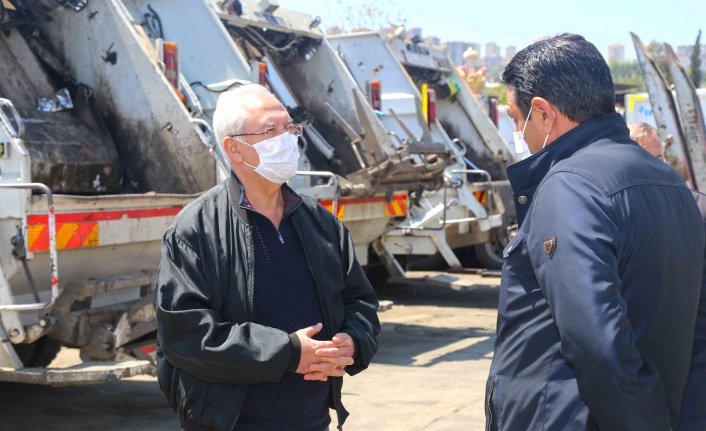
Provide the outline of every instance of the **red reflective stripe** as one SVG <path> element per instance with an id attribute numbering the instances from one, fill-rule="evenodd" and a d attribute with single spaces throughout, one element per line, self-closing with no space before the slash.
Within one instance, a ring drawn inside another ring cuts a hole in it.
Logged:
<path id="1" fill-rule="evenodd" d="M 382 202 L 386 202 L 385 197 L 381 196 L 380 197 L 364 198 L 342 199 L 338 200 L 338 206 L 345 205 L 358 204 L 373 203 Z M 333 202 L 332 200 L 320 200 L 319 203 L 323 206 L 331 206 Z M 392 200 L 406 200 L 406 195 L 394 195 Z"/>
<path id="2" fill-rule="evenodd" d="M 112 211 L 102 211 L 78 213 L 55 214 L 56 223 L 72 223 L 118 220 L 124 218 L 135 219 L 155 217 L 175 216 L 183 207 L 168 207 L 162 208 L 132 210 Z M 35 225 L 46 224 L 48 221 L 48 215 L 44 214 L 35 214 L 27 217 L 27 225 Z"/>
<path id="3" fill-rule="evenodd" d="M 149 344 L 151 345 L 147 345 L 140 348 L 138 348 L 138 350 L 145 354 L 149 354 L 156 351 L 156 344 Z"/>
<path id="4" fill-rule="evenodd" d="M 80 223 L 77 227 L 71 238 L 63 248 L 76 248 L 83 247 L 86 240 L 91 233 L 93 229 L 96 225 L 95 223 Z"/>

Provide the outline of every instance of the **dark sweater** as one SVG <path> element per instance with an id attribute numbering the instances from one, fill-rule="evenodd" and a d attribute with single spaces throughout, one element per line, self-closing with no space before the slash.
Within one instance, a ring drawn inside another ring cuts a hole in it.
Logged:
<path id="1" fill-rule="evenodd" d="M 269 219 L 251 210 L 248 214 L 252 229 L 252 236 L 255 252 L 254 321 L 259 324 L 279 329 L 291 334 L 295 331 L 324 321 L 315 283 L 307 263 L 303 247 L 288 214 L 299 202 L 292 202 L 291 196 L 285 196 L 285 214 L 278 232 Z M 330 422 L 328 403 L 331 382 L 305 381 L 303 375 L 287 372 L 280 383 L 265 383 L 250 385 L 247 390 L 244 403 L 235 430 L 240 431 L 270 431 L 293 430 L 319 431 L 325 429 Z M 325 340 L 331 337 L 324 328 L 313 339 Z M 244 207 L 249 206 L 246 200 Z"/>

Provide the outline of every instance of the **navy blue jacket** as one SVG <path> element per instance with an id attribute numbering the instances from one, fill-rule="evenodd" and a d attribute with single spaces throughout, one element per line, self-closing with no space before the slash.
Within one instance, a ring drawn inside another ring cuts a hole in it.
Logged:
<path id="1" fill-rule="evenodd" d="M 689 188 L 672 168 L 650 155 L 629 139 L 629 132 L 621 116 L 612 113 L 582 123 L 533 156 L 508 167 L 508 176 L 514 192 L 520 230 L 506 247 L 500 294 L 496 345 L 486 390 L 487 428 L 493 430 L 675 430 L 689 372 L 704 261 L 704 223 Z"/>
<path id="2" fill-rule="evenodd" d="M 701 288 L 701 295 L 697 315 L 690 371 L 688 380 L 680 411 L 678 431 L 706 430 L 706 275 L 705 273 Z M 691 191 L 694 197 L 705 223 L 706 223 L 706 195 L 696 191 Z M 704 272 L 706 273 L 706 262 L 704 262 Z"/>

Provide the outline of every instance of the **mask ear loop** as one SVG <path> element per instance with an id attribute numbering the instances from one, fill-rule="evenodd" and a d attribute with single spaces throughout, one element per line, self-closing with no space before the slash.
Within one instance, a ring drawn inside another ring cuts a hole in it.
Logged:
<path id="1" fill-rule="evenodd" d="M 235 137 L 232 138 L 245 145 L 250 147 L 255 148 L 254 146 L 247 143 Z M 258 168 L 248 163 L 243 159 L 243 162 L 246 166 L 250 167 L 254 170 Z M 256 150 L 257 152 L 257 149 Z"/>
<path id="2" fill-rule="evenodd" d="M 527 124 L 529 120 L 533 107 L 531 105 L 529 112 L 528 110 L 528 115 L 527 115 L 525 124 L 522 131 L 523 135 L 523 138 L 526 128 Z"/>
<path id="3" fill-rule="evenodd" d="M 545 140 L 543 144 L 542 148 L 543 150 L 546 145 L 547 141 L 550 134 L 547 134 L 545 138 Z M 552 112 L 555 120 L 556 116 L 555 113 L 552 109 Z"/>

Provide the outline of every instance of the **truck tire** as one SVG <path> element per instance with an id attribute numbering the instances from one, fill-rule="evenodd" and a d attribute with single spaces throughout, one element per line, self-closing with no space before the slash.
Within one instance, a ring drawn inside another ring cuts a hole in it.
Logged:
<path id="1" fill-rule="evenodd" d="M 505 244 L 496 236 L 486 243 L 474 245 L 474 250 L 478 261 L 487 269 L 496 270 L 501 269 L 504 262 L 502 255 Z"/>
<path id="2" fill-rule="evenodd" d="M 17 353 L 25 367 L 46 367 L 53 361 L 58 354 L 61 348 L 61 344 L 56 340 L 47 337 L 43 337 L 33 343 L 27 344 L 23 344 L 13 345 Z"/>

